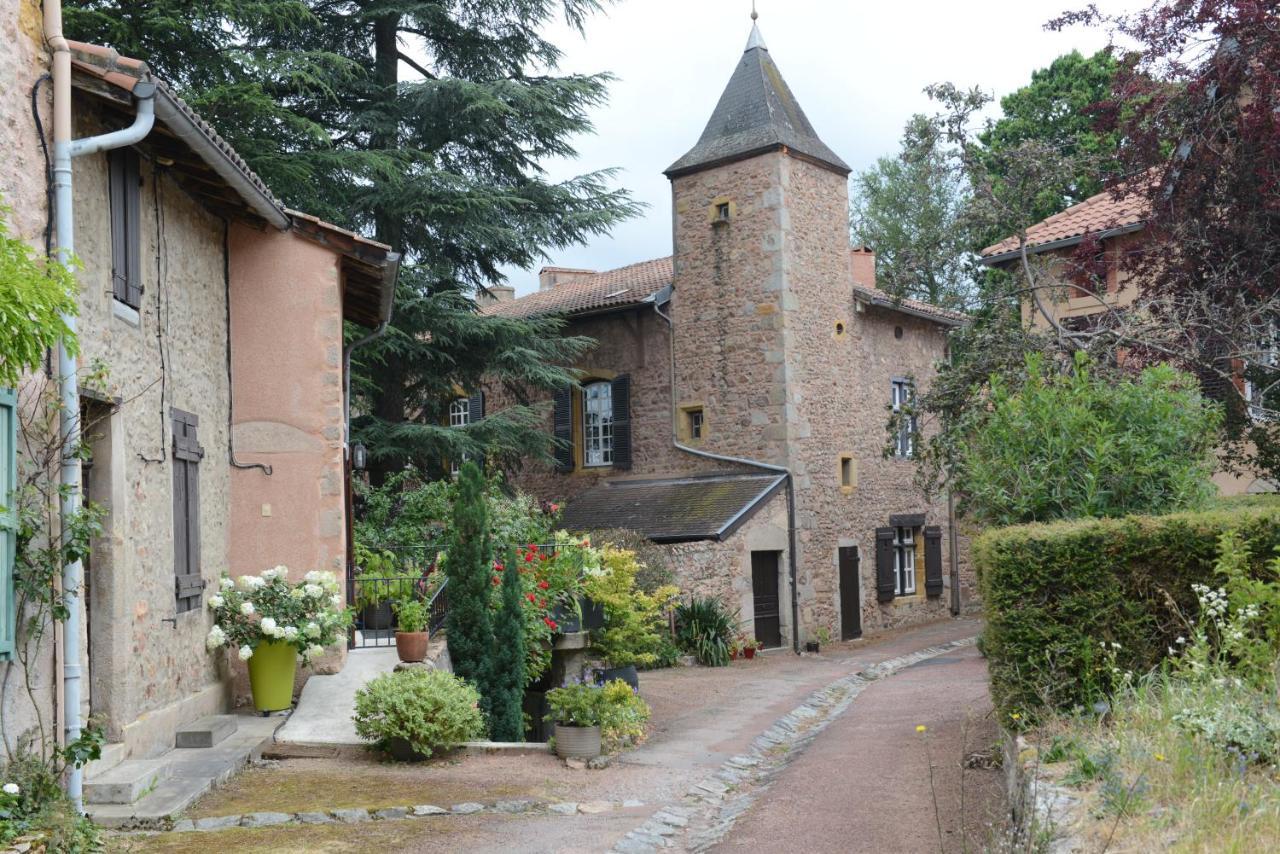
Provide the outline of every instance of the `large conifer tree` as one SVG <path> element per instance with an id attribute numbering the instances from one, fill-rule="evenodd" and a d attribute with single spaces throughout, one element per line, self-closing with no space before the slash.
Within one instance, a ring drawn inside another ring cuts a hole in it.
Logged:
<path id="1" fill-rule="evenodd" d="M 570 379 L 559 367 L 589 343 L 560 337 L 557 322 L 495 319 L 476 314 L 473 297 L 500 279 L 502 266 L 532 267 L 548 252 L 602 233 L 637 209 L 626 192 L 611 188 L 608 171 L 559 182 L 548 181 L 540 165 L 546 158 L 572 156 L 571 137 L 591 130 L 586 110 L 604 100 L 608 75 L 557 74 L 560 51 L 539 33 L 560 13 L 578 28 L 602 0 L 225 0 L 196 4 L 180 0 L 65 0 L 68 32 L 145 60 L 218 128 L 287 203 L 386 242 L 406 253 L 392 329 L 358 357 L 356 391 L 364 399 L 356 432 L 369 444 L 375 466 L 385 472 L 412 460 L 429 471 L 464 453 L 512 458 L 549 449 L 536 413 L 518 407 L 462 431 L 445 428 L 447 405 L 458 393 L 472 390 L 482 375 L 499 380 L 513 390 L 556 386 Z"/>

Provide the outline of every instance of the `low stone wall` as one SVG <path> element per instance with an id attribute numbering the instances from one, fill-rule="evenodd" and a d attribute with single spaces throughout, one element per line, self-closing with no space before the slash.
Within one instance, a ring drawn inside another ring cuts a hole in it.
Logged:
<path id="1" fill-rule="evenodd" d="M 1078 830 L 1086 816 L 1081 797 L 1045 775 L 1040 759 L 1040 751 L 1021 735 L 1013 734 L 1002 728 L 1003 756 L 1008 804 L 1011 812 L 1014 838 L 1020 842 L 1041 840 L 1041 844 L 1028 844 L 1027 850 L 1043 851 L 1047 854 L 1076 854 L 1087 850 Z"/>

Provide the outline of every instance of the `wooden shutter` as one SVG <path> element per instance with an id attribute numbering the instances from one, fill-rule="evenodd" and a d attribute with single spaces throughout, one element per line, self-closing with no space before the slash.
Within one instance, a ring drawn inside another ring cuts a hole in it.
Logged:
<path id="1" fill-rule="evenodd" d="M 556 444 L 554 451 L 557 471 L 570 472 L 574 468 L 572 387 L 566 386 L 556 391 L 554 401 L 553 432 Z"/>
<path id="2" fill-rule="evenodd" d="M 630 375 L 622 374 L 612 381 L 611 388 L 612 414 L 612 455 L 614 469 L 630 470 L 632 466 L 632 435 L 630 411 Z"/>
<path id="3" fill-rule="evenodd" d="M 469 409 L 469 423 L 474 424 L 484 419 L 485 415 L 485 396 L 483 391 L 478 391 L 468 399 Z"/>
<path id="4" fill-rule="evenodd" d="M 17 403 L 15 390 L 0 387 L 0 660 L 12 659 L 15 650 L 16 624 L 14 581 L 14 572 L 16 556 L 17 514 L 15 505 L 17 484 Z"/>
<path id="5" fill-rule="evenodd" d="M 200 541 L 199 463 L 205 452 L 199 444 L 197 432 L 198 417 L 173 408 L 171 415 L 173 434 L 173 467 L 174 477 L 173 500 L 175 560 L 175 592 L 178 613 L 189 611 L 199 607 L 204 584 L 201 570 Z"/>
<path id="6" fill-rule="evenodd" d="M 129 272 L 126 249 L 128 228 L 127 223 L 127 199 L 124 150 L 117 149 L 108 153 L 110 224 L 112 271 L 112 291 L 114 299 L 127 303 L 128 293 L 128 278 Z"/>
<path id="7" fill-rule="evenodd" d="M 881 604 L 894 601 L 896 586 L 894 552 L 895 529 L 890 527 L 876 528 L 876 546 L 875 550 L 876 566 L 877 599 Z"/>
<path id="8" fill-rule="evenodd" d="M 125 259 L 127 273 L 125 304 L 136 309 L 140 307 L 142 299 L 140 201 L 141 180 L 138 154 L 133 149 L 123 149 L 125 192 L 125 222 L 126 228 Z"/>
<path id="9" fill-rule="evenodd" d="M 943 581 L 941 545 L 942 541 L 942 529 L 938 526 L 924 527 L 925 586 L 927 596 L 933 599 L 942 595 L 944 585 Z"/>

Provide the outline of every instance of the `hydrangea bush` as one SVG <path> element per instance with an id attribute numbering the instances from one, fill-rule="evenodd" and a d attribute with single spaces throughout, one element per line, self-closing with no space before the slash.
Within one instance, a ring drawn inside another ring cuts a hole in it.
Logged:
<path id="1" fill-rule="evenodd" d="M 212 651 L 224 646 L 235 650 L 242 661 L 248 661 L 260 643 L 278 641 L 294 646 L 305 665 L 344 636 L 350 621 L 349 613 L 343 606 L 337 578 L 332 572 L 311 571 L 297 584 L 289 582 L 287 567 L 277 566 L 258 575 L 244 575 L 235 580 L 223 575 L 218 592 L 207 599 L 216 621 L 207 638 L 206 647 Z"/>

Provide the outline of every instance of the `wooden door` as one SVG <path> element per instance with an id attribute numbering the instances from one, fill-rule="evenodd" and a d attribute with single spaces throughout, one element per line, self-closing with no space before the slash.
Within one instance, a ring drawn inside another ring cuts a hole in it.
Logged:
<path id="1" fill-rule="evenodd" d="M 780 613 L 779 552 L 752 552 L 752 572 L 755 638 L 767 648 L 774 648 L 782 646 Z"/>
<path id="2" fill-rule="evenodd" d="M 841 640 L 847 640 L 862 637 L 861 620 L 859 562 L 857 547 L 840 547 L 839 552 L 839 571 L 841 614 Z"/>

